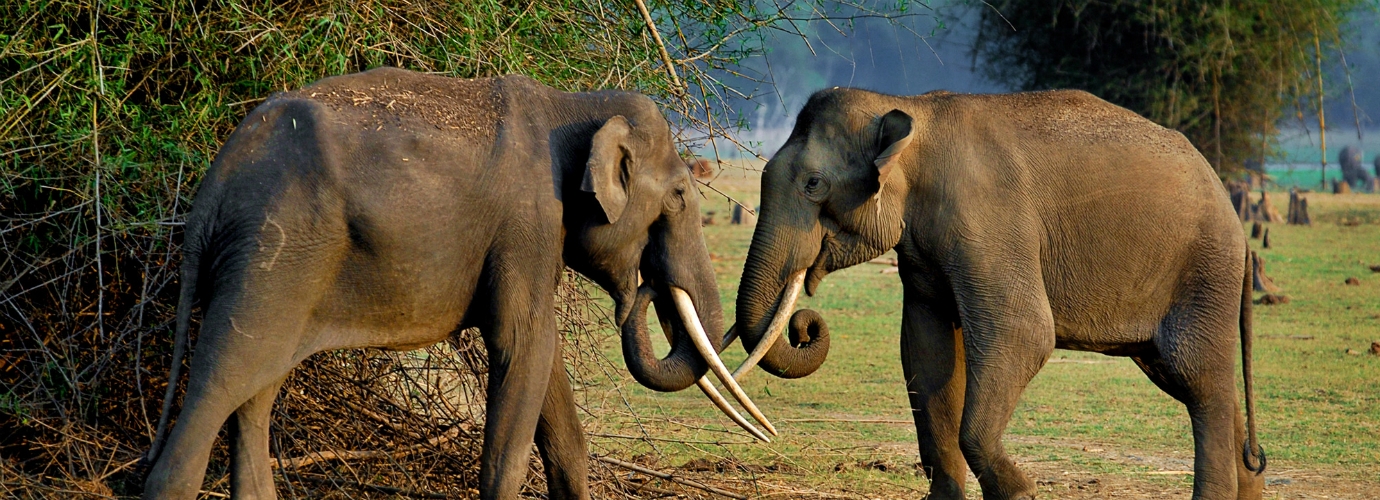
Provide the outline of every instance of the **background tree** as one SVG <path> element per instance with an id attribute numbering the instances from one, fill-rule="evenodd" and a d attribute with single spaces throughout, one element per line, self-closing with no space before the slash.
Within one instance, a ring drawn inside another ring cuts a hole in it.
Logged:
<path id="1" fill-rule="evenodd" d="M 1245 0 L 1214 2 L 1190 0 L 1000 0 L 982 12 L 975 52 L 987 77 L 1026 90 L 1081 88 L 1183 133 L 1224 176 L 1239 170 L 1247 159 L 1262 160 L 1271 153 L 1278 124 L 1290 106 L 1302 111 L 1319 108 L 1321 92 L 1320 68 L 1337 47 L 1345 15 L 1360 4 L 1359 0 Z"/>

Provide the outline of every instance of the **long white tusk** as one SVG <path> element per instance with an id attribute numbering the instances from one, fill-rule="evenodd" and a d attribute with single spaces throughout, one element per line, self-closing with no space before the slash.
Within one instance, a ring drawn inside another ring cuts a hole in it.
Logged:
<path id="1" fill-rule="evenodd" d="M 695 346 L 710 365 L 711 370 L 741 405 L 760 423 L 773 435 L 778 435 L 776 429 L 765 417 L 736 382 L 725 366 L 710 342 L 698 318 L 696 310 L 688 293 L 673 285 L 670 289 L 673 300 Z"/>
<path id="2" fill-rule="evenodd" d="M 795 305 L 804 282 L 806 271 L 802 270 L 796 273 L 790 280 L 783 294 L 782 299 L 769 325 L 765 335 L 748 357 L 735 371 L 732 375 L 735 380 L 739 380 L 755 367 L 771 348 L 782 334 L 791 315 L 794 311 Z"/>
<path id="3" fill-rule="evenodd" d="M 711 383 L 706 375 L 697 380 L 696 384 L 715 405 L 719 409 L 735 423 L 750 433 L 754 437 L 770 444 L 770 439 L 737 412 Z M 671 334 L 672 330 L 665 318 L 658 315 L 662 330 L 666 335 L 668 342 L 673 342 Z"/>
<path id="4" fill-rule="evenodd" d="M 756 438 L 767 443 L 772 442 L 769 438 L 739 414 L 736 410 L 731 407 L 727 401 L 710 382 L 706 374 L 697 380 L 696 384 L 715 405 L 733 421 Z"/>

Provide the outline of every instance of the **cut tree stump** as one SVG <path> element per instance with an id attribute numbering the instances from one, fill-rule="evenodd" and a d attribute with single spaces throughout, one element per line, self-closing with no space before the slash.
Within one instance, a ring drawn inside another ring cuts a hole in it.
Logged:
<path id="1" fill-rule="evenodd" d="M 1255 221 L 1252 225 L 1250 236 L 1251 239 L 1260 239 L 1262 235 L 1263 229 L 1263 224 L 1259 221 Z"/>
<path id="2" fill-rule="evenodd" d="M 1311 225 L 1311 220 L 1308 214 L 1307 207 L 1307 199 L 1299 196 L 1300 192 L 1296 189 L 1291 189 L 1287 215 L 1287 224 L 1296 225 Z"/>
<path id="3" fill-rule="evenodd" d="M 1266 249 L 1270 249 L 1271 247 L 1269 235 L 1269 228 L 1265 228 L 1263 233 L 1262 240 L 1262 248 Z"/>
<path id="4" fill-rule="evenodd" d="M 731 218 L 731 224 L 736 225 L 751 225 L 755 224 L 755 217 L 752 213 L 745 210 L 743 206 L 735 203 L 733 207 Z"/>
<path id="5" fill-rule="evenodd" d="M 1246 183 L 1234 182 L 1227 182 L 1226 186 L 1230 194 L 1232 204 L 1237 213 L 1240 220 L 1244 222 L 1250 220 L 1250 214 L 1251 205 L 1249 199 L 1249 187 Z"/>
<path id="6" fill-rule="evenodd" d="M 694 178 L 704 180 L 713 178 L 715 173 L 715 169 L 712 163 L 708 159 L 698 158 L 689 164 Z"/>
<path id="7" fill-rule="evenodd" d="M 1352 191 L 1349 183 L 1335 180 L 1332 182 L 1333 194 L 1351 194 Z"/>
<path id="8" fill-rule="evenodd" d="M 1264 258 L 1257 255 L 1254 260 L 1253 273 L 1253 287 L 1254 291 L 1272 294 L 1278 294 L 1281 290 L 1265 272 L 1265 263 Z"/>
<path id="9" fill-rule="evenodd" d="M 1268 194 L 1262 190 L 1260 201 L 1253 206 L 1253 214 L 1254 220 L 1266 222 L 1281 222 L 1284 220 L 1275 206 L 1269 201 Z"/>

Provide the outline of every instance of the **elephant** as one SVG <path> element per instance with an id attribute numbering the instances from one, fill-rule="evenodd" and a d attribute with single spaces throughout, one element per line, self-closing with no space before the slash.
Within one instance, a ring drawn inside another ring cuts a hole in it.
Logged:
<path id="1" fill-rule="evenodd" d="M 590 279 L 612 296 L 628 369 L 639 382 L 657 391 L 677 391 L 697 383 L 738 423 L 759 435 L 706 380 L 707 369 L 727 375 L 719 356 L 723 320 L 714 272 L 701 232 L 696 186 L 675 148 L 668 123 L 652 100 L 639 94 L 619 91 L 563 93 L 521 75 L 464 80 L 381 67 L 360 73 L 327 78 L 295 91 L 275 94 L 245 116 L 218 153 L 196 195 L 186 226 L 171 380 L 146 464 L 145 498 L 194 498 L 201 486 L 217 431 L 233 415 L 231 492 L 235 498 L 275 498 L 270 470 L 268 425 L 273 401 L 291 369 L 313 353 L 342 348 L 416 349 L 443 341 L 462 329 L 478 327 L 488 352 L 489 370 L 478 489 L 482 499 L 513 499 L 518 495 L 534 440 L 543 461 L 551 498 L 587 498 L 588 455 L 563 362 L 554 311 L 555 291 L 566 265 Z M 194 304 L 200 304 L 204 317 L 189 369 L 186 395 L 174 427 L 167 427 Z M 653 354 L 645 319 L 648 304 L 655 304 L 673 349 L 662 359 Z M 751 414 L 761 416 L 730 378 L 724 382 Z"/>
<path id="2" fill-rule="evenodd" d="M 1368 189 L 1371 182 L 1371 177 L 1370 173 L 1366 171 L 1362 165 L 1362 158 L 1363 154 L 1359 147 L 1349 145 L 1342 148 L 1339 154 L 1339 163 L 1343 177 L 1342 181 L 1350 185 L 1353 189 L 1360 190 Z"/>
<path id="3" fill-rule="evenodd" d="M 813 94 L 798 115 L 789 138 L 765 166 L 761 182 L 761 210 L 738 289 L 734 333 L 764 370 L 782 378 L 804 377 L 819 367 L 828 354 L 828 329 L 819 312 L 792 309 L 801 288 L 811 295 L 828 273 L 872 260 L 890 249 L 897 250 L 902 288 L 901 362 L 918 437 L 922 468 L 931 481 L 930 499 L 962 499 L 968 467 L 976 475 L 985 499 L 1034 498 L 1036 488 L 1006 453 L 1000 440 L 1024 388 L 1057 347 L 1131 358 L 1159 388 L 1188 407 L 1195 444 L 1194 495 L 1196 499 L 1260 498 L 1265 458 L 1256 438 L 1250 350 L 1251 265 L 1243 229 L 1214 170 L 1184 136 L 1085 92 L 1068 90 L 982 95 L 939 92 L 904 97 L 836 87 Z M 1239 414 L 1233 353 L 1239 334 L 1244 362 L 1246 419 Z"/>

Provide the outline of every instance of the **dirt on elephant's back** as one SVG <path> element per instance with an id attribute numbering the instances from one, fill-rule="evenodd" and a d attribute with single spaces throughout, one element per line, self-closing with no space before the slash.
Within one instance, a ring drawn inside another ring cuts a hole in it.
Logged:
<path id="1" fill-rule="evenodd" d="M 497 80 L 491 78 L 469 79 L 450 78 L 399 71 L 382 78 L 352 79 L 347 76 L 323 80 L 305 88 L 287 93 L 287 97 L 306 98 L 323 104 L 336 111 L 351 115 L 363 126 L 401 125 L 405 120 L 420 120 L 439 130 L 454 131 L 470 137 L 487 137 L 493 134 L 501 118 L 502 99 Z"/>

